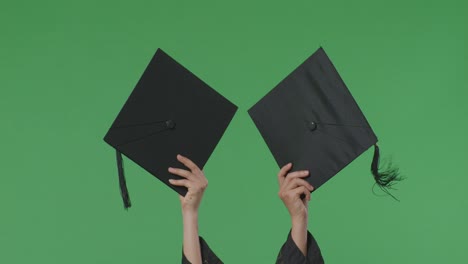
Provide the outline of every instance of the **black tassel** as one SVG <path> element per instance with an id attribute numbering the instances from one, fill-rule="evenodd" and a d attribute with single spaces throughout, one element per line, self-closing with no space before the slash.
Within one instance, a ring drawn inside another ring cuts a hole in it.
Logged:
<path id="1" fill-rule="evenodd" d="M 125 209 L 127 209 L 131 207 L 131 203 L 126 184 L 124 173 L 122 155 L 118 150 L 116 150 L 117 164 L 118 168 L 119 180 L 121 194 L 123 201 Z"/>
<path id="2" fill-rule="evenodd" d="M 399 202 L 399 200 L 389 192 L 389 189 L 393 189 L 392 187 L 397 181 L 401 181 L 402 179 L 399 172 L 399 169 L 395 167 L 394 168 L 390 162 L 384 171 L 379 171 L 380 163 L 379 165 L 380 159 L 380 152 L 379 148 L 376 143 L 374 146 L 374 154 L 371 166 L 371 171 L 373 175 L 377 185 L 386 193 L 392 197 Z"/>

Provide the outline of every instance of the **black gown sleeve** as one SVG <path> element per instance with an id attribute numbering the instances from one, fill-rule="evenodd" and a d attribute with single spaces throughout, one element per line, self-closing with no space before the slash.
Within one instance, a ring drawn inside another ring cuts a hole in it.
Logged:
<path id="1" fill-rule="evenodd" d="M 316 241 L 310 232 L 308 230 L 307 241 L 307 257 L 302 254 L 302 253 L 293 240 L 290 231 L 286 241 L 281 248 L 277 258 L 276 264 L 324 264 L 324 260 L 321 253 L 320 249 Z"/>
<path id="2" fill-rule="evenodd" d="M 205 264 L 223 264 L 223 263 L 214 253 L 209 247 L 205 240 L 200 236 L 199 238 L 201 251 L 202 259 L 202 263 Z M 182 264 L 191 264 L 191 262 L 187 260 L 187 259 L 183 252 L 182 253 Z"/>

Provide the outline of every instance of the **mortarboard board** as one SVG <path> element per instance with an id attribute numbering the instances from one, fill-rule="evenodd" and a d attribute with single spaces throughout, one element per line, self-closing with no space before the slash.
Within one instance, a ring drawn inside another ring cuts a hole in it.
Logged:
<path id="1" fill-rule="evenodd" d="M 107 143 L 116 149 L 120 188 L 125 208 L 131 207 L 124 175 L 122 159 L 122 154 L 146 170 L 180 194 L 184 196 L 187 192 L 186 188 L 172 185 L 167 181 L 171 178 L 181 177 L 168 173 L 167 167 L 180 167 L 175 158 L 177 154 L 182 154 L 188 157 L 202 169 L 218 143 L 237 110 L 237 106 L 229 101 L 160 49 L 158 49 L 129 97 L 104 138 Z"/>
<path id="2" fill-rule="evenodd" d="M 389 166 L 384 170 L 379 170 L 379 160 L 380 156 L 377 138 L 365 117 L 332 63 L 322 47 L 315 52 L 251 108 L 248 112 L 277 162 L 280 167 L 292 162 L 295 170 L 310 170 L 310 176 L 306 179 L 316 190 L 327 181 L 372 146 L 374 146 L 374 155 L 371 167 L 371 171 L 378 186 L 387 193 L 391 195 L 388 191 L 396 180 L 400 180 L 398 169 Z"/>

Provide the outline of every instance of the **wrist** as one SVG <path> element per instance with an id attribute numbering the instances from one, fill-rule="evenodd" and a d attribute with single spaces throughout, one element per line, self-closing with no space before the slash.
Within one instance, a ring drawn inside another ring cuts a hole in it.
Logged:
<path id="1" fill-rule="evenodd" d="M 183 209 L 182 211 L 182 215 L 184 219 L 198 219 L 198 210 L 194 209 Z"/>
<path id="2" fill-rule="evenodd" d="M 293 217 L 291 219 L 292 223 L 291 232 L 291 237 L 294 242 L 304 256 L 307 256 L 307 230 L 308 220 L 307 215 L 303 215 L 299 216 Z"/>
<path id="3" fill-rule="evenodd" d="M 182 215 L 183 215 L 183 219 L 184 233 L 185 234 L 187 230 L 193 230 L 188 233 L 190 233 L 194 231 L 197 235 L 198 233 L 198 214 L 197 212 L 189 211 L 184 211 Z"/>
<path id="4" fill-rule="evenodd" d="M 307 228 L 308 221 L 308 217 L 305 213 L 304 215 L 299 215 L 291 216 L 291 223 L 293 227 L 304 228 L 304 227 Z"/>

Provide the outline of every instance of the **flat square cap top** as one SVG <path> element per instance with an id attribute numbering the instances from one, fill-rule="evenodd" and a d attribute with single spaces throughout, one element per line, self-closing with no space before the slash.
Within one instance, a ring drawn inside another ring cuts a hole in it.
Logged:
<path id="1" fill-rule="evenodd" d="M 183 187 L 176 187 L 167 182 L 171 178 L 181 178 L 168 172 L 168 167 L 183 167 L 176 159 L 176 154 L 181 154 L 189 158 L 201 168 L 203 168 L 222 136 L 237 110 L 237 107 L 160 49 L 158 49 L 137 84 L 133 91 L 105 136 L 104 140 L 118 151 L 164 182 L 165 184 L 184 196 L 187 190 Z"/>
<path id="2" fill-rule="evenodd" d="M 284 79 L 248 111 L 260 133 L 280 167 L 292 162 L 294 170 L 309 170 L 310 175 L 306 180 L 317 189 L 361 154 L 377 142 L 377 138 L 363 114 L 323 48 L 320 48 Z"/>

